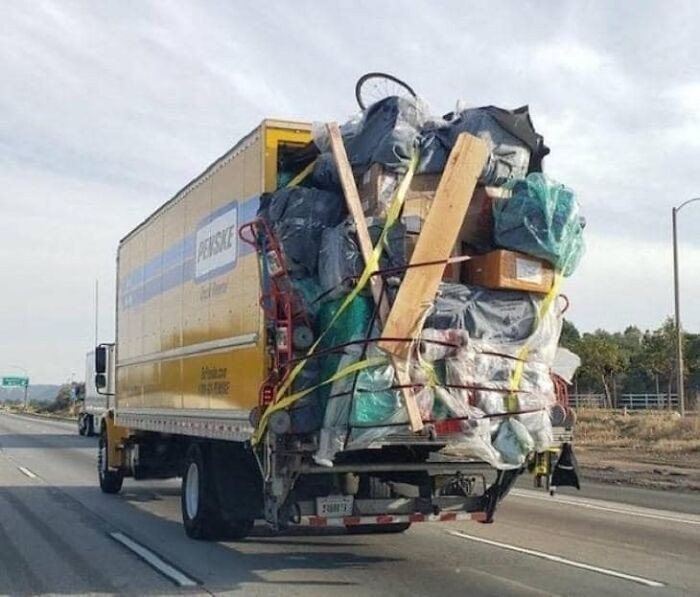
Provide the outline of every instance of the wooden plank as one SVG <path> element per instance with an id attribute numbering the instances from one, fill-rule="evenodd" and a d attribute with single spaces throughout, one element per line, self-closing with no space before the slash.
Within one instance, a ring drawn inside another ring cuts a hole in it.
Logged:
<path id="1" fill-rule="evenodd" d="M 346 152 L 338 124 L 334 122 L 327 125 L 331 148 L 348 209 L 355 222 L 359 247 L 366 264 L 373 252 L 373 247 L 354 177 Z M 389 311 L 387 302 L 382 296 L 382 282 L 378 276 L 372 276 L 369 281 L 372 294 L 375 304 L 379 306 L 380 312 L 380 321 L 385 321 Z"/>
<path id="2" fill-rule="evenodd" d="M 430 209 L 419 236 L 410 261 L 411 264 L 448 260 L 455 244 L 477 182 L 487 158 L 488 150 L 483 140 L 463 132 L 458 138 L 451 152 Z M 445 267 L 444 263 L 407 269 L 383 329 L 383 336 L 387 338 L 414 338 L 420 331 L 425 311 L 434 301 Z M 405 343 L 380 341 L 379 348 L 400 359 L 407 360 L 409 346 Z"/>
<path id="3" fill-rule="evenodd" d="M 369 262 L 372 254 L 373 248 L 356 184 L 343 142 L 338 123 L 329 123 L 327 127 L 332 152 L 346 200 L 347 207 L 355 222 L 359 246 L 365 263 Z M 401 391 L 407 411 L 411 430 L 420 431 L 423 427 L 421 415 L 412 389 L 410 385 L 410 379 L 404 363 L 390 356 L 391 363 L 395 370 L 397 383 L 402 387 Z M 381 292 L 381 280 L 376 276 L 372 276 L 369 281 L 375 304 L 379 306 L 379 317 L 382 324 L 386 321 L 389 309 L 386 301 Z"/>

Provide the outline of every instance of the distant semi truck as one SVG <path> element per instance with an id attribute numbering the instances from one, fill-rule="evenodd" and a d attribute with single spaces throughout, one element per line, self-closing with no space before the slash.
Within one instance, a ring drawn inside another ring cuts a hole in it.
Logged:
<path id="1" fill-rule="evenodd" d="M 145 479 L 182 477 L 181 505 L 184 528 L 191 538 L 243 538 L 259 519 L 278 529 L 290 526 L 339 526 L 371 532 L 402 532 L 415 522 L 466 519 L 488 521 L 522 470 L 498 470 L 478 459 L 432 457 L 447 441 L 428 427 L 423 433 L 400 432 L 377 441 L 364 450 L 343 452 L 331 467 L 319 465 L 312 457 L 319 446 L 309 434 L 291 432 L 283 412 L 271 419 L 256 442 L 253 434 L 281 381 L 273 365 L 275 352 L 287 347 L 292 334 L 270 319 L 262 303 L 260 255 L 239 237 L 240 227 L 256 219 L 262 195 L 284 186 L 315 159 L 310 124 L 267 119 L 120 241 L 117 259 L 116 345 L 98 347 L 95 354 L 96 390 L 114 395 L 105 416 L 98 419 L 86 399 L 85 420 L 100 436 L 98 456 L 99 484 L 104 493 L 120 492 L 124 478 Z"/>
<path id="2" fill-rule="evenodd" d="M 86 360 L 85 393 L 78 412 L 78 431 L 81 436 L 95 436 L 103 426 L 109 403 L 108 399 L 114 392 L 114 376 L 96 379 L 100 384 L 105 383 L 100 389 L 96 386 L 95 364 L 95 350 L 87 353 Z M 100 350 L 108 362 L 106 369 L 112 371 L 114 367 L 114 356 L 115 352 L 113 344 L 104 344 Z"/>

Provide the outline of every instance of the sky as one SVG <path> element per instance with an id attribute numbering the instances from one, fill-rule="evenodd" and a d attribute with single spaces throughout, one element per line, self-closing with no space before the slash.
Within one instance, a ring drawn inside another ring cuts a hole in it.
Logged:
<path id="1" fill-rule="evenodd" d="M 5 0 L 0 7 L 0 373 L 28 371 L 33 383 L 57 383 L 84 376 L 84 355 L 95 343 L 95 279 L 99 280 L 99 339 L 106 342 L 114 336 L 115 257 L 118 240 L 267 116 L 311 121 L 346 120 L 355 113 L 354 82 L 366 71 L 390 72 L 409 82 L 438 115 L 453 110 L 458 99 L 468 106 L 495 105 L 511 109 L 529 103 L 534 124 L 553 152 L 545 160 L 545 172 L 575 190 L 586 219 L 587 255 L 563 289 L 572 303 L 567 315 L 581 331 L 624 329 L 629 324 L 652 329 L 673 312 L 671 208 L 700 193 L 700 5 L 695 2 L 418 2 L 309 2 L 24 1 Z M 679 220 L 682 313 L 685 330 L 700 332 L 700 204 L 684 207 Z"/>

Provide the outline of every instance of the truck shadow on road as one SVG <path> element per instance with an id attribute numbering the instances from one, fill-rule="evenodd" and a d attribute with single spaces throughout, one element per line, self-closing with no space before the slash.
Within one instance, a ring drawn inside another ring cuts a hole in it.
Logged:
<path id="1" fill-rule="evenodd" d="M 239 542 L 198 542 L 187 538 L 181 525 L 173 516 L 179 497 L 179 489 L 146 485 L 125 487 L 124 495 L 106 496 L 95 486 L 4 486 L 0 478 L 0 594 L 20 595 L 94 593 L 172 594 L 177 588 L 136 556 L 111 538 L 110 533 L 117 531 L 124 533 L 200 583 L 201 588 L 214 592 L 237 590 L 265 592 L 265 587 L 304 586 L 319 588 L 348 587 L 363 585 L 356 573 L 403 562 L 402 558 L 381 554 L 391 550 L 392 541 L 388 541 L 378 553 L 359 536 L 346 535 L 343 531 L 303 531 L 298 529 L 279 536 L 265 529 L 257 529 L 249 539 Z M 147 510 L 147 504 L 152 501 L 165 503 L 154 505 L 165 511 L 156 513 Z"/>

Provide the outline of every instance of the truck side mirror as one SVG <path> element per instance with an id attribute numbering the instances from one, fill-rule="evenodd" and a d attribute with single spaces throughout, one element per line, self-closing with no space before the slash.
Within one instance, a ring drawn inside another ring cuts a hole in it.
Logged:
<path id="1" fill-rule="evenodd" d="M 105 346 L 102 345 L 95 348 L 95 374 L 102 374 L 102 377 L 104 381 L 104 374 L 106 373 L 107 365 L 107 350 Z M 96 387 L 104 387 L 104 382 L 102 386 L 98 385 L 96 380 Z"/>
<path id="2" fill-rule="evenodd" d="M 95 375 L 95 386 L 97 389 L 101 389 L 105 387 L 106 387 L 106 377 L 104 373 L 99 373 Z"/>

